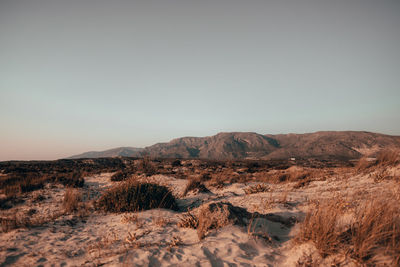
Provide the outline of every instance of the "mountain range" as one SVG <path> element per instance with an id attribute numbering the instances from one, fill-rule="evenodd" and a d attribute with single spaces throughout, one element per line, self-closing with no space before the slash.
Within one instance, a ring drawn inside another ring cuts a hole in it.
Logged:
<path id="1" fill-rule="evenodd" d="M 74 159 L 79 158 L 120 157 L 139 157 L 147 155 L 152 157 L 167 158 L 195 158 L 218 159 L 263 159 L 308 158 L 317 157 L 322 158 L 355 159 L 365 156 L 373 156 L 379 151 L 385 149 L 400 149 L 400 136 L 394 136 L 370 132 L 350 131 L 324 131 L 322 132 L 300 134 L 279 134 L 275 135 L 269 134 L 264 135 L 251 132 L 227 132 L 219 133 L 213 136 L 203 137 L 185 137 L 174 139 L 166 143 L 158 143 L 154 145 L 143 148 L 125 147 L 116 148 L 104 151 L 92 151 L 69 157 Z"/>

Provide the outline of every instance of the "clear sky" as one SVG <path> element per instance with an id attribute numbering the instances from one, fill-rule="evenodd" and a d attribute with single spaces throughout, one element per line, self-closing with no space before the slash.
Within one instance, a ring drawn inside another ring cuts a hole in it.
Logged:
<path id="1" fill-rule="evenodd" d="M 400 135 L 400 1 L 374 0 L 291 1 L 183 0 L 136 1 L 68 0 L 0 0 L 0 160 L 21 159 L 55 159 L 91 150 L 101 150 L 121 146 L 142 147 L 184 136 L 208 136 L 223 131 L 251 131 L 261 133 L 313 132 L 323 130 L 361 130 Z"/>

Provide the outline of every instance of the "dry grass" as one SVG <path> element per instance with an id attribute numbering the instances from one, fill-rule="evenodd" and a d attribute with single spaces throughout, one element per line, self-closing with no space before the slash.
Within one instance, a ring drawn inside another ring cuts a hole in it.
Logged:
<path id="1" fill-rule="evenodd" d="M 12 216 L 6 217 L 0 217 L 0 221 L 1 231 L 4 232 L 8 232 L 15 229 L 22 228 L 28 228 L 37 227 L 49 222 L 51 222 L 55 220 L 59 217 L 63 215 L 64 215 L 64 211 L 57 212 L 53 214 L 50 216 L 37 216 L 33 218 L 31 213 L 30 215 L 28 210 L 28 213 L 26 214 L 17 213 Z"/>
<path id="2" fill-rule="evenodd" d="M 248 218 L 248 214 L 246 210 L 240 207 L 236 207 L 229 203 L 218 202 L 216 203 L 211 203 L 203 205 L 199 208 L 198 221 L 197 233 L 200 240 L 204 238 L 207 234 L 209 230 L 221 228 L 228 225 L 237 225 L 246 226 L 246 219 Z"/>
<path id="3" fill-rule="evenodd" d="M 4 177 L 0 177 L 0 189 L 8 196 L 17 196 L 21 194 L 37 190 L 42 189 L 46 183 L 58 183 L 70 187 L 81 187 L 84 185 L 83 172 L 74 171 L 76 172 L 59 173 L 53 174 L 43 174 L 39 172 L 14 173 Z"/>
<path id="4" fill-rule="evenodd" d="M 175 209 L 177 208 L 174 196 L 171 193 L 166 187 L 155 184 L 147 183 L 140 183 L 135 181 L 129 180 L 106 191 L 96 202 L 96 207 L 101 210 L 113 212 L 119 212 L 138 211 L 159 208 Z"/>
<path id="5" fill-rule="evenodd" d="M 338 253 L 346 254 L 361 264 L 375 265 L 375 258 L 379 255 L 385 255 L 390 257 L 394 266 L 400 265 L 400 207 L 398 203 L 390 199 L 378 200 L 366 199 L 364 203 L 367 203 L 355 210 L 354 219 L 348 224 L 344 224 L 341 220 L 343 213 L 343 206 L 337 200 L 334 199 L 317 204 L 307 215 L 303 223 L 301 224 L 299 233 L 295 240 L 302 242 L 312 240 L 322 257 Z"/>
<path id="6" fill-rule="evenodd" d="M 139 162 L 138 171 L 146 175 L 146 176 L 150 176 L 156 174 L 157 170 L 154 163 L 152 161 L 150 157 L 146 156 Z"/>
<path id="7" fill-rule="evenodd" d="M 189 179 L 184 191 L 183 196 L 187 195 L 190 191 L 201 192 L 209 192 L 209 191 L 206 187 L 202 182 L 200 179 L 191 178 L 193 179 Z"/>
<path id="8" fill-rule="evenodd" d="M 181 219 L 179 223 L 178 222 L 178 227 L 186 228 L 190 228 L 197 229 L 199 224 L 199 220 L 194 214 L 193 215 L 189 209 L 186 213 L 181 216 Z"/>
<path id="9" fill-rule="evenodd" d="M 167 219 L 163 217 L 160 216 L 154 219 L 155 226 L 156 224 L 159 227 L 164 227 L 171 223 L 171 220 Z"/>
<path id="10" fill-rule="evenodd" d="M 113 174 L 110 178 L 111 181 L 122 181 L 127 179 L 128 177 L 128 173 L 121 170 Z"/>
<path id="11" fill-rule="evenodd" d="M 338 252 L 339 247 L 342 243 L 340 235 L 345 229 L 339 229 L 338 222 L 339 217 L 342 215 L 342 210 L 338 208 L 337 202 L 334 200 L 317 203 L 316 205 L 307 215 L 300 227 L 300 231 L 296 238 L 298 241 L 302 242 L 312 240 L 322 256 L 326 256 Z"/>
<path id="12" fill-rule="evenodd" d="M 72 188 L 68 188 L 65 193 L 64 195 L 63 202 L 63 206 L 66 212 L 69 213 L 73 212 L 78 210 L 81 205 L 82 197 L 81 193 L 76 189 Z"/>
<path id="13" fill-rule="evenodd" d="M 394 166 L 398 164 L 400 164 L 400 152 L 391 150 L 384 150 L 377 154 L 377 164 L 381 166 Z"/>
<path id="14" fill-rule="evenodd" d="M 362 172 L 369 171 L 373 167 L 377 168 L 382 167 L 396 166 L 396 165 L 400 164 L 400 153 L 399 151 L 391 150 L 382 150 L 378 154 L 377 153 L 376 160 L 371 160 L 366 157 L 362 157 L 358 162 L 355 168 L 357 172 Z"/>
<path id="15" fill-rule="evenodd" d="M 261 183 L 256 185 L 250 186 L 244 189 L 245 193 L 248 194 L 253 194 L 263 192 L 268 192 L 270 191 L 270 187 L 267 185 Z"/>

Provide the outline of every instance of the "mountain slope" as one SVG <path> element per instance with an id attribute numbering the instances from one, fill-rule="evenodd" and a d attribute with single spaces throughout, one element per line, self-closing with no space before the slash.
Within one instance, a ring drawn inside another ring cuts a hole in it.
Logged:
<path id="1" fill-rule="evenodd" d="M 120 157 L 118 156 L 125 157 L 136 157 L 142 155 L 139 153 L 143 150 L 142 148 L 126 147 L 118 147 L 120 148 L 116 148 L 104 151 L 93 151 L 87 152 L 69 157 L 69 159 L 88 158 L 93 158 L 112 157 Z"/>
<path id="2" fill-rule="evenodd" d="M 301 134 L 291 134 L 265 135 L 249 132 L 240 132 L 220 133 L 216 135 L 207 137 L 188 137 L 178 138 L 166 143 L 159 143 L 142 149 L 136 148 L 120 148 L 99 152 L 90 152 L 71 157 L 72 158 L 131 156 L 139 156 L 148 155 L 153 157 L 184 158 L 234 159 L 277 159 L 295 157 L 307 158 L 310 157 L 329 158 L 352 159 L 358 158 L 364 155 L 374 155 L 378 151 L 384 149 L 400 149 L 400 136 L 393 136 L 368 132 L 342 131 L 327 131 L 325 132 L 320 132 Z"/>

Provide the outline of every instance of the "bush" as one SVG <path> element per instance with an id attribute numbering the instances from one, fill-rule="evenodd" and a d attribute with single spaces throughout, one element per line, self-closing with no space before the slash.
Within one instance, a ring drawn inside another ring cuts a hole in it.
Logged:
<path id="1" fill-rule="evenodd" d="M 381 200 L 365 200 L 367 204 L 359 206 L 355 212 L 354 220 L 347 225 L 343 225 L 340 220 L 343 213 L 342 208 L 335 199 L 333 199 L 317 205 L 315 209 L 308 213 L 300 228 L 300 231 L 296 238 L 298 241 L 305 242 L 311 240 L 319 251 L 323 257 L 337 253 L 342 253 L 348 255 L 360 263 L 370 266 L 375 266 L 375 256 L 384 254 L 391 257 L 393 266 L 399 266 L 400 262 L 400 205 L 391 199 Z"/>
<path id="2" fill-rule="evenodd" d="M 110 177 L 111 181 L 122 181 L 127 179 L 128 174 L 126 172 L 122 171 L 119 171 L 117 172 Z"/>
<path id="3" fill-rule="evenodd" d="M 379 152 L 377 156 L 377 164 L 383 166 L 393 166 L 400 163 L 400 153 L 395 151 L 389 150 L 384 150 L 380 152 Z"/>
<path id="4" fill-rule="evenodd" d="M 77 189 L 68 188 L 65 193 L 63 201 L 63 205 L 66 212 L 72 212 L 78 210 L 81 199 L 82 201 L 82 197 L 81 195 Z"/>
<path id="5" fill-rule="evenodd" d="M 139 211 L 157 208 L 178 209 L 174 197 L 166 187 L 155 184 L 147 183 L 140 183 L 133 181 L 127 181 L 122 184 L 116 186 L 106 191 L 99 199 L 96 203 L 96 207 L 101 210 L 113 212 L 120 212 Z"/>
<path id="6" fill-rule="evenodd" d="M 184 196 L 191 191 L 202 192 L 209 192 L 209 191 L 206 187 L 200 180 L 196 179 L 190 179 L 187 184 L 187 185 L 183 194 Z"/>

